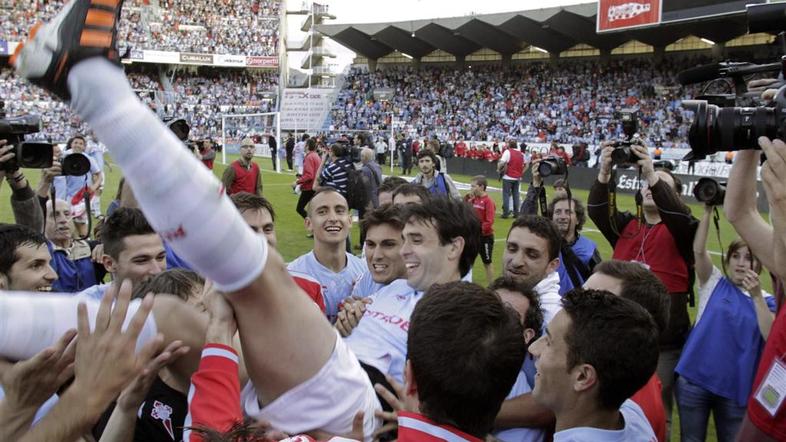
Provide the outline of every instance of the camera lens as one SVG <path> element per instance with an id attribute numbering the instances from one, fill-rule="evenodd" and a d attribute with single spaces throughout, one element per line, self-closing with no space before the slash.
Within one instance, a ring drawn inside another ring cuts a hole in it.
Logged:
<path id="1" fill-rule="evenodd" d="M 701 178 L 695 186 L 693 192 L 696 199 L 704 204 L 713 205 L 722 205 L 725 197 L 725 183 L 720 183 L 710 178 Z"/>
<path id="2" fill-rule="evenodd" d="M 81 176 L 86 174 L 90 171 L 91 165 L 90 161 L 84 154 L 72 153 L 64 158 L 61 164 L 62 170 L 62 174 L 68 176 Z"/>
<path id="3" fill-rule="evenodd" d="M 543 177 L 547 177 L 551 175 L 561 175 L 566 173 L 566 166 L 564 162 L 561 158 L 552 157 L 548 157 L 540 162 L 538 169 L 539 174 Z"/>
<path id="4" fill-rule="evenodd" d="M 611 151 L 611 155 L 612 163 L 615 165 L 631 164 L 635 164 L 639 159 L 633 152 L 630 146 L 620 146 Z"/>
<path id="5" fill-rule="evenodd" d="M 698 155 L 705 156 L 720 151 L 733 151 L 759 148 L 757 139 L 761 136 L 772 138 L 777 137 L 779 127 L 776 108 L 768 107 L 735 107 L 721 108 L 714 105 L 710 105 L 704 100 L 695 105 L 695 117 L 690 129 L 688 138 L 693 152 Z"/>

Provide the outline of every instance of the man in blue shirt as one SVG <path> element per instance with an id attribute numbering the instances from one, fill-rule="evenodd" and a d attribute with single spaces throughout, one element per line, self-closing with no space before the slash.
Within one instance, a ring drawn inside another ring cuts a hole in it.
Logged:
<path id="1" fill-rule="evenodd" d="M 582 286 L 593 270 L 596 264 L 602 261 L 596 243 L 579 234 L 586 220 L 585 207 L 577 198 L 569 198 L 567 194 L 559 194 L 553 198 L 549 207 L 550 216 L 556 225 L 564 240 L 560 253 L 560 263 L 557 271 L 560 278 L 560 294 L 563 295 L 573 288 Z"/>
<path id="2" fill-rule="evenodd" d="M 58 274 L 58 279 L 53 285 L 53 289 L 58 292 L 77 292 L 96 285 L 98 281 L 93 261 L 91 257 L 91 247 L 86 240 L 73 240 L 71 217 L 69 205 L 65 200 L 57 199 L 53 207 L 51 201 L 47 202 L 47 219 L 45 229 L 45 235 L 48 240 L 47 244 L 52 257 L 52 266 Z"/>

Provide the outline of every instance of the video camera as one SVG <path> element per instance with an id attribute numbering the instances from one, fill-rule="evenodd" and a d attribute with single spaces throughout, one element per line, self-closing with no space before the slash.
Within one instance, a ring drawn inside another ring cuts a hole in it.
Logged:
<path id="1" fill-rule="evenodd" d="M 614 149 L 611 154 L 612 163 L 614 166 L 636 164 L 640 159 L 633 151 L 631 145 L 642 143 L 637 139 L 638 129 L 638 110 L 628 108 L 620 110 L 620 118 L 625 139 L 620 141 L 615 141 L 612 145 Z"/>
<path id="2" fill-rule="evenodd" d="M 730 62 L 701 66 L 679 73 L 678 78 L 682 85 L 708 81 L 712 83 L 720 80 L 729 79 L 734 83 L 735 95 L 702 95 L 696 100 L 687 100 L 683 102 L 683 107 L 694 112 L 695 117 L 688 134 L 691 151 L 684 159 L 689 160 L 697 160 L 720 151 L 759 149 L 757 138 L 762 137 L 786 139 L 786 86 L 783 81 L 786 70 L 786 55 L 777 63 L 758 65 L 751 63 Z M 748 28 L 750 33 L 767 32 L 781 32 L 786 30 L 786 4 L 782 3 L 747 5 Z M 773 86 L 779 88 L 772 102 L 764 106 L 756 105 L 759 101 L 756 94 L 748 92 L 744 77 L 751 74 L 780 71 L 779 82 Z"/>
<path id="3" fill-rule="evenodd" d="M 50 143 L 28 142 L 24 141 L 24 135 L 41 132 L 42 126 L 40 117 L 33 115 L 28 115 L 6 119 L 5 102 L 0 100 L 0 139 L 4 139 L 13 147 L 14 157 L 0 165 L 0 170 L 11 173 L 22 167 L 44 169 L 52 166 L 53 156 L 53 147 Z"/>

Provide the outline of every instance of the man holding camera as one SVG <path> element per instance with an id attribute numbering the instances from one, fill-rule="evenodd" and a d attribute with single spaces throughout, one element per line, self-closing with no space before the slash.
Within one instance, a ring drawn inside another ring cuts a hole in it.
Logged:
<path id="1" fill-rule="evenodd" d="M 669 325 L 660 338 L 660 354 L 657 373 L 663 384 L 662 394 L 668 420 L 667 429 L 670 424 L 674 370 L 690 327 L 690 321 L 687 310 L 688 294 L 692 287 L 692 269 L 693 261 L 691 247 L 699 220 L 692 216 L 689 208 L 680 200 L 681 182 L 668 171 L 664 169 L 655 170 L 647 149 L 639 145 L 629 145 L 631 159 L 638 158 L 635 164 L 640 168 L 641 186 L 636 198 L 642 216 L 638 217 L 628 212 L 619 213 L 615 205 L 610 208 L 610 183 L 613 164 L 612 155 L 616 145 L 606 142 L 602 148 L 598 178 L 590 191 L 588 205 L 589 216 L 614 248 L 612 259 L 638 262 L 653 272 L 667 287 L 671 300 Z"/>
<path id="2" fill-rule="evenodd" d="M 86 148 L 86 139 L 81 135 L 76 135 L 69 140 L 63 153 L 63 161 L 67 156 L 79 154 L 89 161 L 89 171 L 82 175 L 72 175 L 73 171 L 63 169 L 65 185 L 65 196 L 60 192 L 61 188 L 55 178 L 55 187 L 58 191 L 55 199 L 63 199 L 69 203 L 73 222 L 79 236 L 84 237 L 88 236 L 88 213 L 90 206 L 85 204 L 84 194 L 88 193 L 91 199 L 98 191 L 102 184 L 102 172 L 95 160 L 85 154 Z"/>

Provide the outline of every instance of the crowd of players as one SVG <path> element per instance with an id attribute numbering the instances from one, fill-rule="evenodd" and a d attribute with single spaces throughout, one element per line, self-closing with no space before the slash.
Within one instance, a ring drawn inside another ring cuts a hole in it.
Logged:
<path id="1" fill-rule="evenodd" d="M 195 0 L 130 0 L 125 2 L 124 18 L 119 28 L 120 46 L 123 50 L 150 50 L 245 55 L 274 56 L 278 53 L 280 2 L 267 0 L 237 0 L 217 1 Z M 63 0 L 37 1 L 27 1 L 3 0 L 0 5 L 0 39 L 19 42 L 25 40 L 28 31 L 36 22 L 49 19 L 62 8 Z"/>
<path id="2" fill-rule="evenodd" d="M 27 45 L 16 61 L 17 72 L 65 99 L 105 144 L 124 175 L 116 204 L 94 237 L 74 234 L 68 202 L 49 199 L 61 166 L 59 154 L 34 191 L 22 169 L 2 167 L 17 224 L 0 225 L 0 375 L 4 397 L 0 398 L 0 438 L 22 442 L 77 439 L 223 441 L 272 440 L 539 441 L 669 441 L 672 401 L 677 403 L 682 439 L 704 441 L 710 413 L 720 440 L 781 440 L 786 438 L 782 355 L 786 354 L 786 324 L 780 283 L 786 271 L 786 143 L 761 137 L 759 145 L 767 156 L 760 173 L 770 208 L 771 225 L 755 210 L 756 171 L 761 151 L 739 152 L 730 176 L 723 211 L 741 238 L 729 245 L 721 270 L 713 266 L 706 248 L 712 207 L 696 218 L 681 199 L 681 182 L 668 170 L 656 169 L 645 146 L 633 145 L 641 177 L 636 214 L 618 211 L 613 191 L 612 144 L 602 144 L 597 178 L 585 203 L 573 197 L 565 184 L 536 215 L 547 190 L 538 172 L 539 158 L 528 164 L 519 144 L 510 140 L 500 162 L 504 182 L 503 217 L 516 217 L 504 237 L 502 273 L 487 289 L 467 281 L 478 254 L 486 265 L 493 255 L 495 207 L 482 176 L 473 177 L 470 192 L 461 196 L 429 141 L 414 157 L 418 173 L 412 182 L 382 177 L 370 146 L 361 150 L 362 169 L 354 171 L 341 142 L 320 153 L 315 140 L 305 136 L 303 173 L 311 190 L 305 211 L 305 227 L 313 237 L 313 248 L 287 265 L 277 251 L 276 210 L 264 196 L 258 168 L 246 151 L 220 183 L 134 93 L 123 70 L 105 58 L 116 53 L 109 43 L 100 56 L 86 57 L 77 39 L 83 23 L 63 14 L 64 32 L 56 27 L 42 27 L 36 39 L 75 38 L 63 45 Z M 346 251 L 357 189 L 373 191 L 375 197 L 362 208 L 363 259 Z M 600 257 L 595 243 L 580 234 L 588 216 L 614 249 L 611 257 Z M 38 64 L 67 55 L 77 60 L 62 77 Z M 762 268 L 774 275 L 777 299 L 761 290 Z M 518 185 L 527 166 L 534 177 L 519 205 Z M 693 326 L 687 311 L 696 278 L 698 313 Z M 81 154 L 85 141 L 73 136 L 66 155 Z M 12 147 L 1 141 L 0 164 L 13 160 Z M 85 185 L 93 192 L 100 183 L 93 170 Z M 77 7 L 90 8 L 88 0 L 74 0 Z"/>
<path id="3" fill-rule="evenodd" d="M 684 147 L 690 120 L 679 105 L 681 100 L 694 95 L 693 88 L 684 89 L 677 86 L 676 75 L 680 70 L 702 63 L 701 57 L 675 58 L 656 63 L 649 59 L 619 59 L 607 64 L 599 64 L 594 61 L 573 61 L 555 65 L 547 62 L 518 65 L 508 69 L 478 65 L 464 72 L 451 67 L 388 68 L 374 72 L 361 68 L 352 69 L 332 111 L 332 124 L 337 130 L 358 129 L 386 129 L 391 112 L 396 123 L 423 136 L 436 137 L 443 141 L 468 140 L 487 142 L 515 137 L 527 142 L 558 142 L 568 144 L 584 142 L 594 146 L 605 140 L 618 139 L 622 134 L 618 113 L 624 108 L 639 108 L 642 122 L 640 134 L 650 144 L 658 143 L 665 147 Z M 374 101 L 373 92 L 379 88 L 391 88 L 396 92 L 389 102 Z"/>

